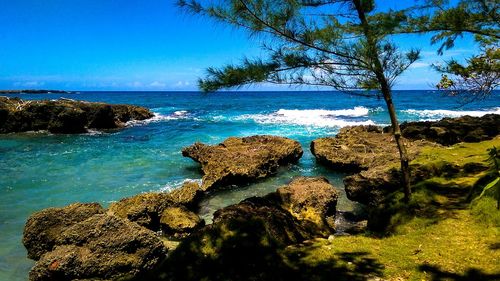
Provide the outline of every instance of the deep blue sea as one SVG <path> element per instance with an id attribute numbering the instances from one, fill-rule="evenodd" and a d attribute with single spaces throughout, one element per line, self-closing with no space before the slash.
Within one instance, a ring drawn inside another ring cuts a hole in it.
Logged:
<path id="1" fill-rule="evenodd" d="M 364 124 L 388 125 L 389 121 L 383 100 L 342 94 L 335 92 L 224 92 L 209 94 L 194 92 L 83 92 L 75 94 L 18 95 L 25 99 L 56 99 L 62 97 L 81 100 L 133 104 L 150 108 L 156 115 L 151 121 L 130 123 L 127 129 L 105 132 L 95 132 L 79 135 L 53 135 L 45 133 L 0 134 L 0 281 L 27 280 L 27 274 L 33 262 L 26 258 L 26 252 L 21 242 L 23 227 L 30 214 L 43 208 L 61 206 L 76 202 L 99 202 L 105 206 L 121 198 L 149 191 L 168 191 L 181 185 L 185 179 L 201 179 L 198 165 L 190 159 L 181 157 L 180 149 L 197 141 L 212 144 L 218 143 L 230 136 L 244 136 L 263 134 L 286 136 L 300 141 L 305 152 L 298 165 L 283 169 L 276 177 L 210 197 L 203 203 L 201 214 L 209 221 L 215 209 L 238 202 L 247 196 L 267 194 L 296 175 L 324 175 L 341 190 L 342 186 L 341 176 L 316 165 L 309 149 L 310 141 L 319 137 L 335 135 L 342 126 Z M 400 121 L 429 120 L 466 115 L 480 116 L 490 112 L 500 114 L 500 93 L 496 92 L 487 100 L 462 107 L 453 98 L 443 97 L 432 91 L 395 91 L 394 98 Z M 352 204 L 343 197 L 339 209 L 352 209 Z"/>

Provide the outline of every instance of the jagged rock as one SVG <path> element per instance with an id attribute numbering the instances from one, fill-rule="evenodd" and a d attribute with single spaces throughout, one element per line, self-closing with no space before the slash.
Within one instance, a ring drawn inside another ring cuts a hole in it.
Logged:
<path id="1" fill-rule="evenodd" d="M 167 207 L 184 206 L 191 210 L 195 210 L 199 199 L 202 194 L 201 193 L 199 185 L 195 182 L 186 182 L 178 189 L 176 189 L 168 193 L 145 193 L 130 197 L 121 199 L 120 201 L 112 203 L 109 208 L 108 213 L 127 219 L 147 228 L 155 231 L 160 230 L 160 221 L 162 214 Z"/>
<path id="2" fill-rule="evenodd" d="M 108 211 L 109 214 L 124 218 L 152 230 L 159 230 L 160 214 L 166 207 L 172 204 L 167 193 L 145 193 L 130 197 L 121 199 L 120 201 L 110 204 Z"/>
<path id="3" fill-rule="evenodd" d="M 137 277 L 159 264 L 165 257 L 165 249 L 161 241 L 153 232 L 125 219 L 105 214 L 97 214 L 66 229 L 57 237 L 55 247 L 52 251 L 44 254 L 31 270 L 29 277 L 30 281 L 47 280 L 105 280 L 128 279 Z"/>
<path id="4" fill-rule="evenodd" d="M 321 235 L 326 236 L 334 231 L 335 225 L 336 203 L 337 205 L 338 194 L 337 190 L 330 184 L 326 178 L 320 177 L 315 178 L 299 177 L 294 179 L 291 183 L 277 189 L 277 193 L 281 200 L 282 206 L 301 222 L 307 231 L 314 233 L 316 232 Z"/>
<path id="5" fill-rule="evenodd" d="M 113 105 L 102 103 L 93 102 L 75 101 L 66 99 L 56 100 L 23 100 L 16 98 L 0 97 L 0 133 L 21 132 L 28 131 L 47 130 L 53 133 L 82 133 L 87 131 L 87 129 L 110 129 L 123 127 L 126 122 L 132 120 L 145 120 L 154 116 L 148 109 L 142 107 L 129 105 Z"/>
<path id="6" fill-rule="evenodd" d="M 311 142 L 311 152 L 316 157 L 317 161 L 335 170 L 350 173 L 355 173 L 373 166 L 377 166 L 385 163 L 395 161 L 398 152 L 395 145 L 389 145 L 393 142 L 391 135 L 382 133 L 382 128 L 370 125 L 368 126 L 343 127 L 338 134 L 334 137 L 319 138 Z"/>
<path id="7" fill-rule="evenodd" d="M 204 225 L 204 221 L 196 214 L 190 211 L 186 208 L 182 206 L 178 206 L 174 207 L 169 207 L 165 208 L 161 214 L 160 219 L 160 226 L 162 230 L 165 234 L 174 236 L 176 238 L 181 238 L 186 236 L 195 230 L 199 228 Z"/>
<path id="8" fill-rule="evenodd" d="M 335 170 L 346 172 L 352 174 L 344 178 L 344 183 L 347 196 L 350 199 L 368 205 L 376 205 L 380 203 L 387 194 L 391 193 L 400 188 L 400 177 L 399 170 L 400 164 L 399 153 L 392 134 L 382 132 L 382 128 L 374 126 L 357 126 L 343 128 L 336 137 L 321 138 L 313 141 L 311 144 L 311 151 L 319 162 Z M 425 145 L 438 145 L 424 141 L 410 141 L 403 139 L 405 143 L 410 160 L 414 158 Z"/>
<path id="9" fill-rule="evenodd" d="M 274 136 L 252 136 L 241 138 L 228 138 L 223 143 L 213 146 L 197 143 L 182 150 L 182 155 L 191 158 L 200 163 L 203 173 L 202 190 L 208 190 L 227 185 L 243 183 L 266 177 L 276 173 L 279 166 L 298 161 L 303 152 L 299 143 L 293 140 L 287 138 Z"/>
<path id="10" fill-rule="evenodd" d="M 444 145 L 450 145 L 462 142 L 478 142 L 491 139 L 500 133 L 500 115 L 496 114 L 488 114 L 481 117 L 476 117 L 466 116 L 455 118 L 445 118 L 437 121 L 406 122 L 401 124 L 402 135 L 407 138 L 413 140 L 424 139 Z M 388 127 L 383 130 L 390 133 L 391 129 L 392 128 Z"/>
<path id="11" fill-rule="evenodd" d="M 49 208 L 32 214 L 27 221 L 24 229 L 22 241 L 28 252 L 28 257 L 32 259 L 37 260 L 45 253 L 52 250 L 55 244 L 55 242 L 64 230 L 76 223 L 83 221 L 95 215 L 104 213 L 104 209 L 97 203 L 76 203 L 62 208 Z"/>
<path id="12" fill-rule="evenodd" d="M 221 227 L 227 230 L 243 231 L 237 235 L 251 235 L 245 231 L 254 231 L 260 235 L 264 236 L 260 237 L 269 243 L 284 246 L 300 242 L 304 240 L 313 237 L 302 226 L 294 216 L 289 212 L 280 206 L 280 201 L 276 199 L 276 194 L 272 193 L 270 196 L 262 197 L 253 197 L 246 199 L 239 203 L 219 210 L 214 213 L 213 224 L 216 227 Z"/>
<path id="13" fill-rule="evenodd" d="M 203 195 L 203 191 L 202 191 L 200 186 L 197 182 L 193 181 L 185 181 L 181 187 L 173 190 L 168 193 L 169 199 L 176 204 L 185 206 L 191 210 L 195 210 L 199 201 Z"/>

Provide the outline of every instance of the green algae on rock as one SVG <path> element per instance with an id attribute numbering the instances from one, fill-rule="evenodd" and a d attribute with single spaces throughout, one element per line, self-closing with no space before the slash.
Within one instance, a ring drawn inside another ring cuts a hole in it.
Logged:
<path id="1" fill-rule="evenodd" d="M 195 211 L 202 192 L 197 182 L 186 181 L 181 187 L 168 193 L 156 192 L 143 193 L 131 197 L 125 198 L 111 204 L 108 210 L 108 213 L 127 219 L 154 231 L 160 230 L 160 222 L 163 211 L 169 207 L 181 206 L 186 207 L 191 211 Z"/>
<path id="2" fill-rule="evenodd" d="M 261 179 L 276 173 L 279 166 L 298 161 L 303 154 L 303 150 L 298 142 L 284 137 L 260 135 L 248 137 L 238 138 L 232 137 L 217 145 L 210 146 L 200 143 L 196 143 L 182 150 L 182 155 L 190 158 L 201 164 L 201 168 L 204 174 L 202 182 L 202 190 L 209 190 L 229 185 L 244 183 Z"/>

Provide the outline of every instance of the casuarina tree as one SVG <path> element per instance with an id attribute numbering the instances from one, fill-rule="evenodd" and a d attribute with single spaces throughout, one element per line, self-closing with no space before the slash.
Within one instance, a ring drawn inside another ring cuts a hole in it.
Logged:
<path id="1" fill-rule="evenodd" d="M 500 39 L 500 2 L 496 0 L 462 0 L 458 1 L 438 0 L 427 0 L 433 8 L 409 19 L 408 24 L 402 25 L 400 31 L 404 33 L 432 33 L 431 44 L 439 44 L 438 54 L 442 54 L 447 50 L 453 48 L 456 40 L 465 36 L 473 36 L 479 47 L 479 52 L 464 61 L 460 61 L 454 58 L 441 64 L 434 65 L 435 69 L 442 73 L 442 78 L 436 87 L 449 95 L 460 97 L 462 102 L 466 103 L 487 98 L 500 84 L 500 51 L 499 47 Z"/>
<path id="2" fill-rule="evenodd" d="M 210 1 L 180 0 L 177 4 L 188 12 L 208 17 L 220 22 L 248 30 L 251 36 L 261 39 L 266 56 L 255 59 L 244 58 L 240 64 L 232 64 L 217 68 L 209 68 L 207 76 L 199 81 L 200 88 L 205 91 L 214 91 L 225 88 L 233 88 L 248 84 L 265 82 L 276 84 L 323 86 L 352 94 L 383 97 L 390 119 L 395 142 L 399 151 L 401 166 L 401 179 L 406 201 L 411 197 L 409 160 L 400 128 L 393 99 L 392 89 L 398 77 L 414 62 L 419 58 L 419 50 L 400 50 L 392 39 L 397 30 L 401 31 L 401 26 L 407 24 L 412 11 L 424 7 L 411 7 L 399 10 L 378 9 L 376 1 L 370 0 L 216 0 Z"/>

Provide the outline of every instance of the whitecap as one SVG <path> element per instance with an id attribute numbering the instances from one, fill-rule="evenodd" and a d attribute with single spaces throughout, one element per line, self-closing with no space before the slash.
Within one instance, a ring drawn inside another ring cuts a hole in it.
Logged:
<path id="1" fill-rule="evenodd" d="M 281 115 L 288 117 L 295 118 L 301 118 L 313 116 L 339 116 L 354 117 L 358 117 L 367 116 L 369 113 L 369 109 L 365 107 L 361 106 L 357 106 L 352 109 L 329 110 L 321 109 L 308 109 L 304 110 L 294 109 L 290 110 L 286 109 L 281 109 L 276 112 L 276 114 Z"/>
<path id="2" fill-rule="evenodd" d="M 500 114 L 500 107 L 496 107 L 498 108 L 487 110 L 464 111 L 460 110 L 440 110 L 442 109 L 434 110 L 420 110 L 412 109 L 402 110 L 402 112 L 412 115 L 414 115 L 425 120 L 437 120 L 446 117 L 454 117 L 467 116 L 465 115 L 476 117 L 481 117 L 487 114 Z"/>
<path id="3" fill-rule="evenodd" d="M 184 119 L 188 118 L 189 112 L 184 110 L 180 110 L 182 111 L 175 111 L 174 113 L 167 115 L 162 114 L 154 112 L 153 111 L 154 116 L 151 118 L 144 120 L 131 120 L 125 123 L 126 126 L 132 126 L 143 125 L 151 123 L 155 123 L 159 122 L 175 120 Z"/>
<path id="4" fill-rule="evenodd" d="M 260 124 L 285 124 L 315 127 L 342 127 L 360 125 L 375 125 L 375 122 L 371 120 L 356 120 L 356 118 L 364 117 L 368 115 L 370 111 L 368 108 L 360 106 L 352 109 L 329 110 L 319 109 L 309 109 L 303 110 L 295 109 L 291 110 L 287 109 L 281 109 L 275 112 L 268 114 L 248 114 L 239 116 L 234 118 L 235 120 L 240 121 L 250 120 Z"/>

